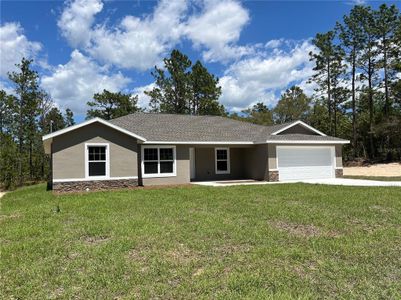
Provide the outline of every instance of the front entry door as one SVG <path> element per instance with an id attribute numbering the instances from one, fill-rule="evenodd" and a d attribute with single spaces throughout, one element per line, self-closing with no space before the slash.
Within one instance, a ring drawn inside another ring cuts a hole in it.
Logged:
<path id="1" fill-rule="evenodd" d="M 195 179 L 195 148 L 191 147 L 190 149 L 189 147 L 190 164 L 190 178 L 191 180 Z"/>

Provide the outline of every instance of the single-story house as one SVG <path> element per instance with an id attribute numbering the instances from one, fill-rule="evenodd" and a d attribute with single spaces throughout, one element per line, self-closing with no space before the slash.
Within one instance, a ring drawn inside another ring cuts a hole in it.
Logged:
<path id="1" fill-rule="evenodd" d="M 200 116 L 146 113 L 139 112 L 108 121 L 97 118 L 54 132 L 43 137 L 45 152 L 51 155 L 51 181 L 54 191 L 79 191 L 140 186 L 188 184 L 192 181 L 206 181 L 248 179 L 268 181 L 283 181 L 324 178 L 332 178 L 342 176 L 342 146 L 349 141 L 327 135 L 301 121 L 271 126 L 258 125 L 218 116 Z"/>

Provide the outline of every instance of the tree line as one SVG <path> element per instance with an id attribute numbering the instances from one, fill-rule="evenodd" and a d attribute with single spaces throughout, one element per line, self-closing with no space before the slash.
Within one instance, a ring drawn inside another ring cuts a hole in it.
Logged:
<path id="1" fill-rule="evenodd" d="M 52 131 L 55 131 L 74 124 L 74 119 L 73 112 L 69 109 L 62 113 L 55 105 L 48 93 L 39 87 L 39 74 L 31 68 L 32 60 L 23 58 L 20 64 L 17 64 L 18 72 L 10 72 L 8 75 L 9 79 L 13 86 L 14 93 L 8 95 L 4 90 L 0 90 L 0 183 L 6 188 L 45 179 L 49 173 L 49 158 L 45 155 L 42 143 L 42 136 Z"/>
<path id="2" fill-rule="evenodd" d="M 346 159 L 366 158 L 372 160 L 401 160 L 401 15 L 396 6 L 383 4 L 376 11 L 368 6 L 354 6 L 348 15 L 336 23 L 332 30 L 324 33 L 318 33 L 312 41 L 317 50 L 310 53 L 310 59 L 314 64 L 314 74 L 308 81 L 316 86 L 315 94 L 307 98 L 299 87 L 293 87 L 284 92 L 276 107 L 270 110 L 262 103 L 258 103 L 254 107 L 243 112 L 245 116 L 234 115 L 234 117 L 262 124 L 282 123 L 296 119 L 304 120 L 327 134 L 351 140 L 351 145 L 345 148 Z"/>
<path id="3" fill-rule="evenodd" d="M 100 117 L 107 120 L 144 110 L 154 112 L 199 115 L 219 115 L 263 125 L 279 124 L 296 120 L 302 120 L 330 135 L 352 140 L 352 144 L 344 149 L 345 159 L 401 160 L 401 15 L 396 7 L 383 4 L 376 11 L 367 6 L 354 6 L 351 11 L 327 33 L 318 33 L 312 41 L 317 51 L 309 53 L 310 59 L 314 64 L 314 74 L 308 81 L 317 88 L 309 98 L 299 86 L 293 86 L 283 92 L 276 106 L 269 107 L 261 101 L 239 113 L 229 113 L 219 101 L 221 90 L 219 79 L 212 74 L 198 60 L 193 64 L 189 58 L 178 50 L 174 50 L 163 60 L 164 68 L 156 67 L 151 73 L 154 78 L 154 87 L 144 93 L 150 98 L 148 109 L 139 107 L 137 95 L 105 90 L 96 94 L 87 103 L 88 108 L 86 118 Z M 0 90 L 0 186 L 7 188 L 46 179 L 49 175 L 49 159 L 44 153 L 41 136 L 75 124 L 71 109 L 61 112 L 47 92 L 39 87 L 39 74 L 32 69 L 32 60 L 24 59 L 17 65 L 18 71 L 9 73 L 9 80 L 13 87 L 13 93 Z"/>

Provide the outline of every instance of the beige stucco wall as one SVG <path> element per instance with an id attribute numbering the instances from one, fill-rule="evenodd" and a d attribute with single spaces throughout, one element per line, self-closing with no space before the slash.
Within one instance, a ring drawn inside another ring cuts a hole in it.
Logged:
<path id="1" fill-rule="evenodd" d="M 276 156 L 277 158 L 276 150 L 276 146 L 312 146 L 310 147 L 317 146 L 322 146 L 323 144 L 293 144 L 279 144 L 281 145 L 273 144 L 268 144 L 268 162 L 269 170 L 272 170 L 277 169 L 277 163 Z M 326 144 L 323 146 L 328 146 L 335 147 L 335 153 L 336 167 L 340 169 L 343 165 L 342 164 L 342 145 L 332 145 Z"/>
<path id="2" fill-rule="evenodd" d="M 137 142 L 134 138 L 99 123 L 94 123 L 89 125 L 54 138 L 52 146 L 52 157 L 53 179 L 76 179 L 85 178 L 85 143 L 109 143 L 110 161 L 110 177 L 126 177 L 137 176 Z"/>
<path id="3" fill-rule="evenodd" d="M 180 184 L 186 184 L 190 182 L 190 171 L 189 150 L 189 146 L 185 145 L 176 145 L 176 176 L 168 177 L 143 178 L 143 186 L 152 185 L 161 185 L 165 184 L 169 185 Z"/>

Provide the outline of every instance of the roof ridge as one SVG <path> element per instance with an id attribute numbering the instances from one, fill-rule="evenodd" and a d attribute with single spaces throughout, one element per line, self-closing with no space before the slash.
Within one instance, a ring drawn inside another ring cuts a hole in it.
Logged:
<path id="1" fill-rule="evenodd" d="M 279 124 L 265 125 L 252 123 L 245 120 L 240 120 L 232 118 L 228 116 L 212 115 L 199 115 L 183 114 L 173 113 L 157 112 L 140 111 L 132 113 L 119 117 L 109 120 L 112 121 L 122 118 L 127 117 L 138 114 L 151 115 L 158 115 L 175 116 L 196 117 L 200 118 L 205 117 L 221 118 L 230 120 L 235 122 L 239 122 L 243 124 L 247 124 L 255 127 L 264 128 L 271 128 L 279 126 L 283 126 L 291 124 L 296 122 L 300 120 L 296 120 Z"/>

